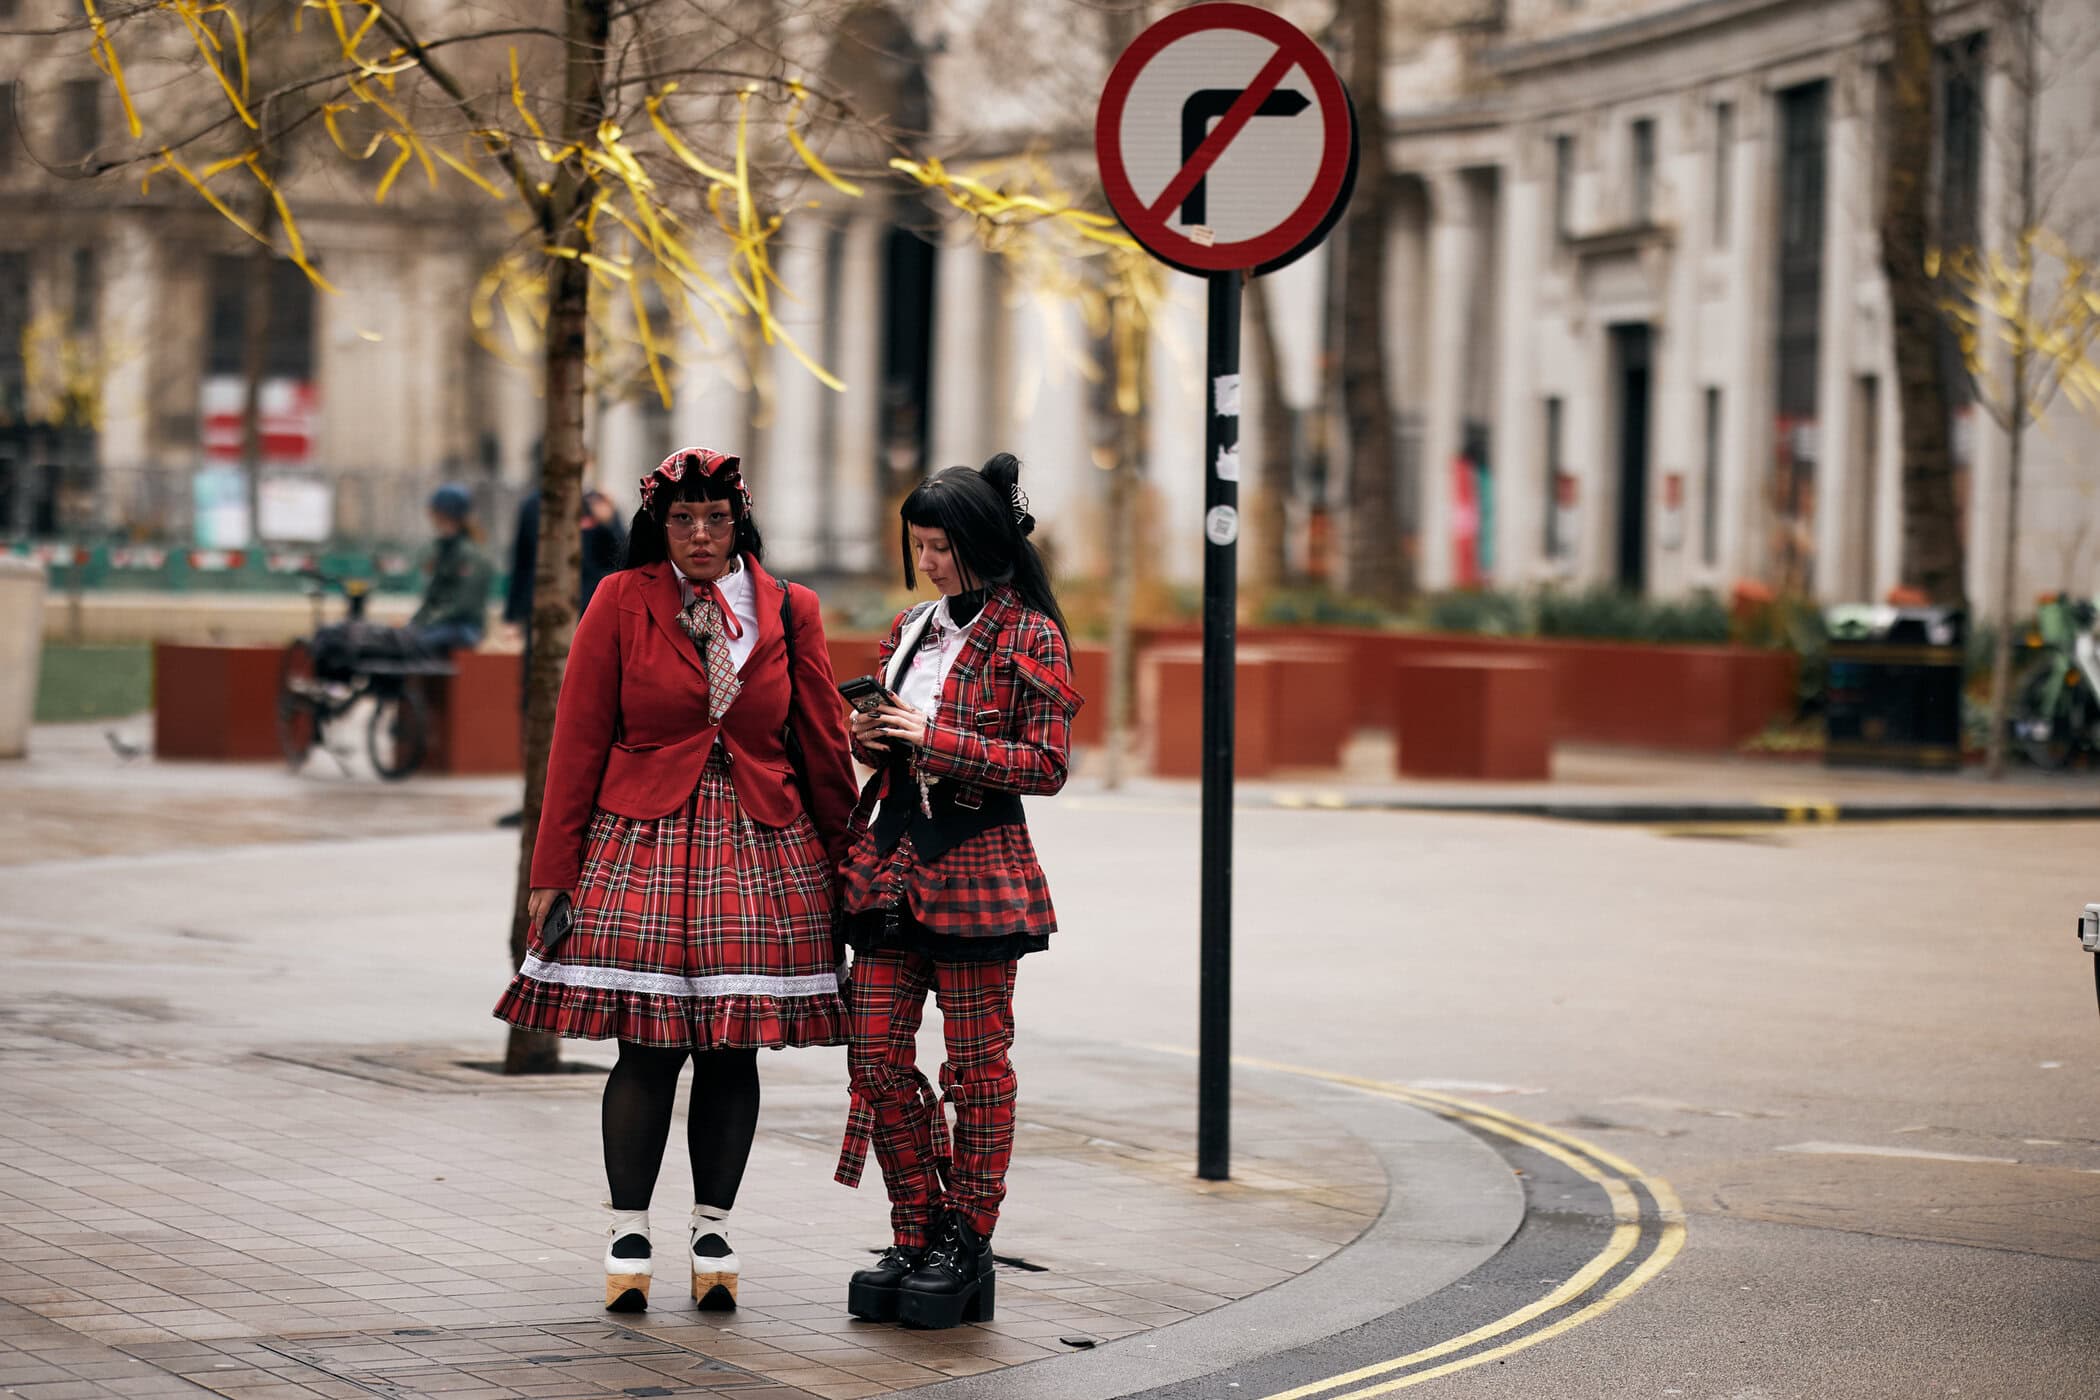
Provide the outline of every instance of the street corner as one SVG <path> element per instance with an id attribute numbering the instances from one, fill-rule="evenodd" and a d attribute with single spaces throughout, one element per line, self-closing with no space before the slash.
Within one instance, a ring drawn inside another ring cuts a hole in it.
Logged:
<path id="1" fill-rule="evenodd" d="M 736 1218 L 745 1282 L 736 1312 L 716 1315 L 662 1301 L 637 1318 L 604 1314 L 593 1269 L 602 1233 L 591 1148 L 607 1057 L 580 1046 L 569 1075 L 506 1080 L 472 1046 L 259 1044 L 117 1057 L 51 1032 L 45 1054 L 13 1086 L 19 1128 L 0 1135 L 10 1209 L 0 1225 L 0 1384 L 58 1396 L 466 1394 L 476 1396 L 799 1394 L 847 1398 L 957 1382 L 1041 1361 L 1043 1394 L 1070 1394 L 1066 1364 L 1087 1358 L 1116 1385 L 1156 1386 L 1235 1354 L 1187 1323 L 1341 1268 L 1313 1306 L 1267 1307 L 1299 1320 L 1273 1338 L 1312 1337 L 1338 1317 L 1369 1316 L 1464 1273 L 1502 1246 L 1521 1211 L 1515 1179 L 1496 1158 L 1417 1106 L 1324 1084 L 1251 1074 L 1236 1096 L 1239 1159 L 1230 1182 L 1194 1182 L 1186 1057 L 1044 1038 L 1023 1061 L 1030 1088 L 997 1247 L 1000 1302 L 994 1319 L 942 1332 L 912 1331 L 848 1318 L 843 1283 L 888 1237 L 881 1190 L 842 1191 L 828 1180 L 844 1101 L 842 1063 L 824 1053 L 768 1059 L 765 1114 Z M 1380 1263 L 1351 1266 L 1351 1253 L 1379 1240 Z"/>

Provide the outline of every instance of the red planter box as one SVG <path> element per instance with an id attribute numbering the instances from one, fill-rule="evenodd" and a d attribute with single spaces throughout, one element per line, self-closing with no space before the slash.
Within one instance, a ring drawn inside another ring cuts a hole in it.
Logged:
<path id="1" fill-rule="evenodd" d="M 1202 649 L 1158 646 L 1145 653 L 1139 667 L 1139 711 L 1146 740 L 1146 768 L 1156 776 L 1190 778 L 1202 774 Z M 1235 739 L 1235 774 L 1243 778 L 1268 776 L 1275 764 L 1272 737 L 1275 731 L 1277 665 L 1266 653 L 1242 646 L 1238 654 Z"/>
<path id="2" fill-rule="evenodd" d="M 1348 647 L 1322 642 L 1266 642 L 1258 649 L 1274 661 L 1277 705 L 1273 716 L 1272 751 L 1278 767 L 1331 769 L 1340 767 L 1344 748 L 1357 726 L 1352 652 Z"/>
<path id="3" fill-rule="evenodd" d="M 283 654 L 279 647 L 192 646 L 160 643 L 154 649 L 154 741 L 156 758 L 242 762 L 282 758 L 276 727 L 276 700 Z"/>
<path id="4" fill-rule="evenodd" d="M 451 659 L 457 674 L 418 680 L 430 708 L 431 742 L 425 771 L 458 775 L 510 774 L 521 771 L 522 717 L 520 706 L 520 673 L 523 657 L 517 653 L 456 652 Z"/>
<path id="5" fill-rule="evenodd" d="M 1070 649 L 1074 684 L 1086 701 L 1073 721 L 1072 738 L 1073 746 L 1091 746 L 1101 744 L 1106 736 L 1110 704 L 1109 651 L 1105 645 L 1073 642 Z"/>
<path id="6" fill-rule="evenodd" d="M 1790 652 L 1730 646 L 1695 646 L 1551 639 L 1508 638 L 1318 626 L 1244 628 L 1238 633 L 1243 647 L 1311 643 L 1341 647 L 1348 654 L 1355 726 L 1385 729 L 1393 723 L 1393 667 L 1403 658 L 1429 656 L 1495 656 L 1547 662 L 1555 671 L 1555 736 L 1558 740 L 1725 753 L 1794 712 L 1798 661 Z M 1147 644 L 1200 645 L 1200 627 L 1180 625 L 1147 631 Z"/>
<path id="7" fill-rule="evenodd" d="M 1550 779 L 1554 709 L 1554 671 L 1549 662 L 1493 656 L 1435 655 L 1403 658 L 1394 664 L 1394 718 L 1399 737 L 1399 771 L 1403 777 L 1533 781 Z"/>

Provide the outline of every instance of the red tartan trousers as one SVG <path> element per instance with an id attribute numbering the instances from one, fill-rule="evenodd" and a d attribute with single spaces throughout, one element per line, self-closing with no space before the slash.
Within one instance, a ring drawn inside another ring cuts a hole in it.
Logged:
<path id="1" fill-rule="evenodd" d="M 991 1235 L 997 1220 L 1014 1142 L 1017 1081 L 1008 1055 L 1014 1039 L 1013 993 L 1017 961 L 952 963 L 913 953 L 879 951 L 856 958 L 849 985 L 849 1062 L 853 1102 L 836 1178 L 848 1186 L 858 1185 L 870 1137 L 888 1190 L 894 1236 L 899 1245 L 924 1246 L 939 1210 L 956 1209 L 978 1234 Z M 947 1056 L 940 1068 L 940 1099 L 916 1065 L 916 1039 L 929 989 L 935 993 L 944 1019 Z M 955 1127 L 951 1145 L 943 1103 L 954 1107 Z"/>

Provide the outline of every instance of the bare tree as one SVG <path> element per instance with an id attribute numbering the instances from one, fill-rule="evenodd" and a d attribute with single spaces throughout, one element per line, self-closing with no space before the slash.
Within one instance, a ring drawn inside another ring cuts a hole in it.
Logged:
<path id="1" fill-rule="evenodd" d="M 1254 575 L 1260 585 L 1272 588 L 1285 584 L 1288 575 L 1287 506 L 1292 486 L 1292 425 L 1289 402 L 1283 391 L 1280 356 L 1271 307 L 1269 280 L 1257 278 L 1248 285 L 1245 297 L 1254 388 L 1259 397 L 1260 417 L 1253 496 L 1249 509 Z"/>
<path id="2" fill-rule="evenodd" d="M 1884 125 L 1881 257 L 1889 288 L 1892 346 L 1901 429 L 1903 538 L 1901 573 L 1904 583 L 1938 604 L 1960 605 L 1964 596 L 1964 556 L 1955 496 L 1947 388 L 1941 355 L 1940 288 L 1928 262 L 1932 237 L 1930 177 L 1935 130 L 1935 72 L 1931 0 L 1885 0 L 1892 43 L 1891 57 L 1882 70 Z"/>
<path id="3" fill-rule="evenodd" d="M 1988 53 L 2003 76 L 2008 110 L 1993 115 L 1989 124 L 2012 172 L 2011 195 L 2002 230 L 1987 248 L 1952 248 L 1939 263 L 1950 292 L 1942 304 L 1957 334 L 1963 363 L 1979 407 L 2007 437 L 2006 504 L 2001 542 L 1999 606 L 1993 657 L 1988 772 L 2002 777 L 2007 747 L 2013 632 L 2021 611 L 2017 597 L 2023 475 L 2029 430 L 2044 419 L 2060 393 L 2088 412 L 2100 409 L 2100 370 L 2090 356 L 2100 328 L 2100 237 L 2091 210 L 2066 210 L 2061 197 L 2088 151 L 2079 149 L 2047 163 L 2039 146 L 2042 104 L 2051 86 L 2100 51 L 2100 23 L 2044 35 L 2044 0 L 1998 0 Z M 2086 247 L 2075 246 L 2051 224 L 2076 229 Z"/>
<path id="4" fill-rule="evenodd" d="M 1355 190 L 1341 226 L 1348 278 L 1360 293 L 1344 299 L 1341 367 L 1345 412 L 1350 438 L 1350 519 L 1347 534 L 1348 579 L 1353 590 L 1384 601 L 1396 601 L 1413 589 L 1412 567 L 1399 535 L 1395 477 L 1395 434 L 1388 384 L 1383 305 L 1376 289 L 1383 288 L 1389 200 L 1385 125 L 1380 94 L 1384 70 L 1384 0 L 1341 0 L 1340 11 L 1347 24 L 1346 72 L 1357 118 L 1359 161 Z"/>
<path id="5" fill-rule="evenodd" d="M 523 234 L 495 278 L 492 297 L 537 332 L 545 416 L 525 746 L 526 795 L 510 941 L 513 963 L 523 960 L 529 930 L 525 906 L 559 685 L 577 612 L 580 503 L 594 298 L 626 299 L 649 377 L 668 404 L 671 383 L 642 287 L 699 328 L 754 320 L 765 343 L 783 345 L 833 387 L 843 387 L 796 345 L 770 309 L 780 290 L 766 247 L 781 225 L 795 177 L 809 171 L 850 194 L 859 190 L 826 168 L 797 129 L 809 104 L 841 123 L 850 115 L 794 80 L 772 32 L 778 7 L 707 6 L 688 0 L 572 0 L 517 0 L 507 11 L 411 9 L 406 0 L 311 0 L 305 26 L 244 26 L 236 9 L 204 0 L 154 0 L 102 15 L 90 0 L 79 24 L 120 98 L 139 154 L 97 162 L 96 171 L 170 173 L 267 250 L 280 247 L 320 285 L 327 286 L 298 229 L 295 192 L 277 178 L 285 143 L 305 132 L 317 166 L 338 180 L 381 152 L 391 156 L 370 197 L 383 203 L 405 170 L 420 170 L 434 199 L 451 178 L 523 212 Z M 122 59 L 126 49 L 162 60 L 187 52 L 189 65 L 135 100 Z M 552 1037 L 514 1031 L 505 1059 L 511 1073 L 550 1068 L 558 1053 Z M 251 292 L 249 458 L 257 457 L 253 382 L 267 310 L 258 285 Z M 225 176 L 250 182 L 265 216 L 244 219 L 223 191 Z M 783 139 L 750 139 L 754 103 Z M 810 5 L 797 18 L 821 36 L 824 14 Z M 260 115 L 296 101 L 298 112 L 267 126 Z M 198 92 L 213 98 L 205 118 L 191 118 Z M 330 143 L 311 140 L 318 121 Z"/>

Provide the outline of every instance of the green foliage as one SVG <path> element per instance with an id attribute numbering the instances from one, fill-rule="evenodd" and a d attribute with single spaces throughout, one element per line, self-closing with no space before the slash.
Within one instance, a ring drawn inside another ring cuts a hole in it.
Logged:
<path id="1" fill-rule="evenodd" d="M 1730 619 L 1727 609 L 1715 595 L 1704 591 L 1682 599 L 1652 599 L 1602 586 L 1572 593 L 1549 589 L 1529 595 L 1480 590 L 1445 593 L 1429 600 L 1425 619 L 1432 629 L 1470 634 L 1643 642 L 1663 644 L 1719 644 L 1730 639 Z"/>
<path id="2" fill-rule="evenodd" d="M 1258 621 L 1270 625 L 1321 625 L 1383 627 L 1394 619 L 1388 610 L 1369 600 L 1316 587 L 1275 590 L 1262 601 Z"/>
<path id="3" fill-rule="evenodd" d="M 1437 594 L 1428 601 L 1427 623 L 1433 630 L 1494 636 L 1522 636 L 1532 631 L 1532 621 L 1523 600 L 1514 594 L 1477 590 L 1467 590 Z"/>
<path id="4" fill-rule="evenodd" d="M 151 708 L 152 651 L 145 645 L 83 646 L 48 644 L 42 650 L 35 710 L 36 722 L 85 721 L 128 717 Z"/>

